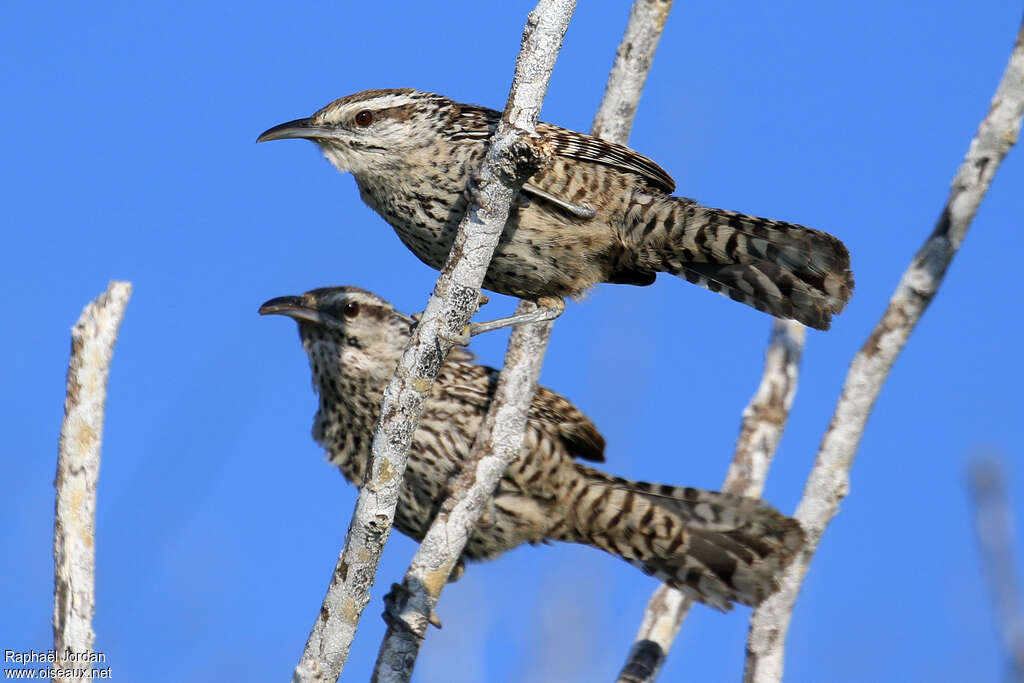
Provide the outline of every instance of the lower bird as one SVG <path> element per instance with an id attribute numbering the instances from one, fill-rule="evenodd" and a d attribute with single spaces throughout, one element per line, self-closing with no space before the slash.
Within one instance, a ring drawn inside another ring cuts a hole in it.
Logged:
<path id="1" fill-rule="evenodd" d="M 526 181 L 512 209 L 482 285 L 490 290 L 538 302 L 547 309 L 562 310 L 564 297 L 580 297 L 598 282 L 651 285 L 659 272 L 667 272 L 775 316 L 794 319 L 813 328 L 828 329 L 832 315 L 842 311 L 854 288 L 848 251 L 841 241 L 826 233 L 799 225 L 699 205 L 692 199 L 674 196 L 675 181 L 657 163 L 622 145 L 541 122 L 536 127 L 538 148 L 545 152 L 546 163 Z M 440 270 L 450 252 L 458 226 L 466 210 L 471 176 L 481 163 L 501 115 L 498 111 L 454 101 L 441 95 L 408 89 L 368 90 L 335 100 L 309 117 L 283 123 L 260 134 L 258 141 L 298 138 L 313 140 L 337 169 L 353 173 L 363 199 L 393 227 L 404 244 L 427 265 Z"/>
<path id="2" fill-rule="evenodd" d="M 727 611 L 735 602 L 755 606 L 776 590 L 778 575 L 792 560 L 805 539 L 799 523 L 756 499 L 691 488 L 637 482 L 611 476 L 576 461 L 604 462 L 604 439 L 590 420 L 563 396 L 539 386 L 530 409 L 523 449 L 499 482 L 486 518 L 473 528 L 456 571 L 468 560 L 488 560 L 520 545 L 564 541 L 589 545 L 619 557 L 705 604 Z M 269 300 L 259 308 L 261 314 L 287 315 L 297 321 L 302 344 L 309 358 L 319 403 L 312 434 L 347 480 L 359 486 L 367 475 L 372 437 L 383 393 L 416 323 L 380 297 L 356 287 L 332 287 Z M 397 530 L 421 541 L 464 464 L 496 388 L 497 370 L 474 363 L 470 353 L 455 347 L 441 369 L 413 439 L 395 517 Z"/>

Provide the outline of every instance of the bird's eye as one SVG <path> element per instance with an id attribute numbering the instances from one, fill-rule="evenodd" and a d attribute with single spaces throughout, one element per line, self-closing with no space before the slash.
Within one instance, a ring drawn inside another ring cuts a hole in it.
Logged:
<path id="1" fill-rule="evenodd" d="M 358 126 L 362 127 L 366 127 L 370 125 L 373 121 L 373 117 L 372 113 L 368 110 L 360 110 L 355 116 L 355 121 Z"/>
<path id="2" fill-rule="evenodd" d="M 346 318 L 351 319 L 355 318 L 359 313 L 360 308 L 358 302 L 348 302 L 344 308 L 344 314 Z"/>

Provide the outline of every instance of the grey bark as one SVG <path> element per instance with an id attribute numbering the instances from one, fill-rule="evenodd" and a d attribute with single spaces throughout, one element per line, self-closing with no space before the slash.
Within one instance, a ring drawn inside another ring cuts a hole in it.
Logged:
<path id="1" fill-rule="evenodd" d="M 990 106 L 952 183 L 951 192 L 934 229 L 907 268 L 882 317 L 851 363 L 841 394 L 795 515 L 807 531 L 807 543 L 783 575 L 779 592 L 768 598 L 754 613 L 748 637 L 745 682 L 766 683 L 781 681 L 785 640 L 797 594 L 822 535 L 849 489 L 849 472 L 867 420 L 893 364 L 928 305 L 932 301 L 1001 162 L 1017 140 L 1024 110 L 1024 27 L 1022 23 L 1007 67 Z"/>
<path id="2" fill-rule="evenodd" d="M 520 54 L 505 111 L 474 184 L 473 199 L 461 223 L 453 247 L 421 319 L 383 396 L 380 421 L 374 434 L 370 474 L 360 491 L 347 538 L 322 606 L 292 680 L 298 682 L 337 680 L 346 660 L 360 616 L 367 603 L 382 550 L 391 530 L 399 491 L 406 466 L 408 450 L 436 376 L 450 348 L 479 307 L 480 287 L 508 215 L 510 204 L 525 179 L 539 167 L 540 157 L 531 140 L 552 69 L 575 4 L 574 0 L 541 0 L 528 18 Z"/>
<path id="3" fill-rule="evenodd" d="M 66 384 L 65 414 L 59 439 L 58 460 L 55 482 L 56 492 L 54 538 L 55 582 L 53 627 L 55 652 L 61 659 L 55 668 L 82 668 L 82 662 L 69 660 L 68 653 L 92 653 L 95 639 L 92 623 L 95 606 L 95 528 L 96 494 L 100 464 L 107 381 L 118 331 L 131 291 L 130 282 L 110 282 L 106 291 L 85 307 L 72 330 L 72 345 Z M 76 676 L 62 680 L 87 680 Z"/>

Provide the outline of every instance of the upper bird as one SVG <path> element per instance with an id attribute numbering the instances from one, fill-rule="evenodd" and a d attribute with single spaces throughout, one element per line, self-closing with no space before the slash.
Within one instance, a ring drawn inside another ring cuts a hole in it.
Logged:
<path id="1" fill-rule="evenodd" d="M 543 167 L 528 180 L 513 206 L 483 284 L 490 290 L 536 301 L 578 297 L 599 282 L 650 285 L 659 272 L 668 272 L 780 318 L 790 318 L 817 329 L 828 329 L 832 314 L 841 312 L 854 289 L 848 251 L 836 237 L 803 226 L 700 206 L 694 200 L 673 196 L 675 181 L 653 161 L 623 146 L 541 122 L 535 128 L 552 154 Z M 353 172 L 363 200 L 387 220 L 401 239 L 424 263 L 439 270 L 444 264 L 467 205 L 467 189 L 472 173 L 479 167 L 501 115 L 495 110 L 456 102 L 444 96 L 410 89 L 367 90 L 335 100 L 307 118 L 282 123 L 262 133 L 257 142 L 298 137 L 314 141 L 337 170 Z"/>

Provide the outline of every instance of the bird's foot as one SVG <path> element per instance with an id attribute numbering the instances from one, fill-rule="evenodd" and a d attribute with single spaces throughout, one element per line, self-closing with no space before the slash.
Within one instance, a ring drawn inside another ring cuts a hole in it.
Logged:
<path id="1" fill-rule="evenodd" d="M 415 634 L 416 630 L 406 621 L 406 617 L 403 613 L 407 606 L 412 593 L 404 584 L 393 583 L 389 592 L 384 596 L 385 610 L 382 616 L 389 626 L 405 629 Z M 427 622 L 440 630 L 442 627 L 441 620 L 432 609 Z"/>
<path id="2" fill-rule="evenodd" d="M 565 303 L 563 299 L 556 297 L 542 297 L 536 301 L 537 309 L 531 312 L 519 314 L 486 322 L 469 324 L 468 335 L 470 337 L 483 333 L 507 327 L 530 323 L 550 321 L 559 317 L 565 311 Z"/>
<path id="3" fill-rule="evenodd" d="M 472 325 L 467 325 L 461 333 L 455 333 L 449 330 L 443 328 L 439 328 L 437 333 L 439 338 L 448 343 L 464 347 L 469 345 L 473 335 L 472 330 Z"/>

